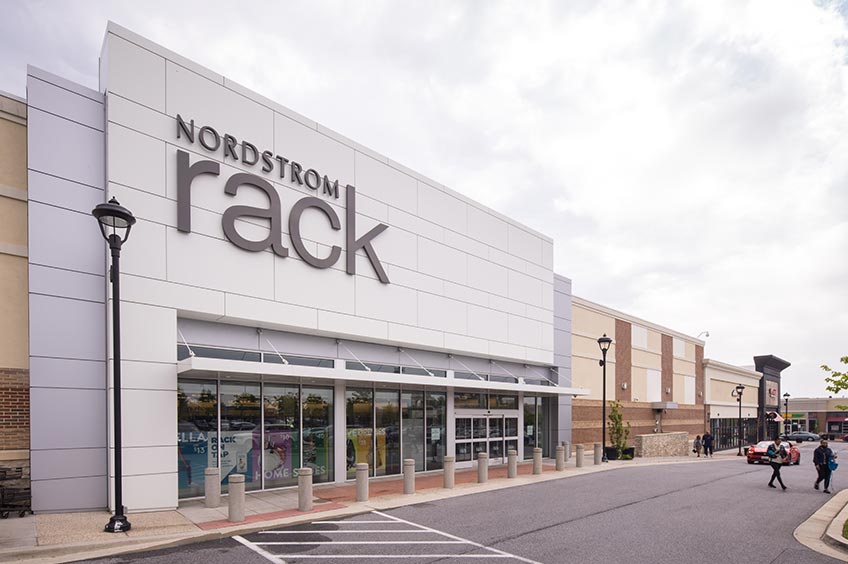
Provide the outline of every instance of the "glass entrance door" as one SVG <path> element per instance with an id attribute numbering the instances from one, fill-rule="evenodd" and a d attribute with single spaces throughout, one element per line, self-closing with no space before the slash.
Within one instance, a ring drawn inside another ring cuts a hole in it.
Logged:
<path id="1" fill-rule="evenodd" d="M 489 453 L 489 464 L 502 464 L 506 462 L 507 451 L 518 447 L 518 416 L 498 414 L 484 415 L 482 414 L 456 418 L 456 463 L 469 463 L 477 459 L 477 455 L 482 452 Z"/>

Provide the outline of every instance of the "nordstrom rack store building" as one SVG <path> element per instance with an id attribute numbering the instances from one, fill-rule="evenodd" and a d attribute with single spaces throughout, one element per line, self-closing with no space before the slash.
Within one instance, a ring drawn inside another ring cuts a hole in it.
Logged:
<path id="1" fill-rule="evenodd" d="M 570 280 L 554 275 L 552 240 L 127 30 L 109 24 L 100 61 L 100 93 L 34 68 L 28 70 L 28 175 L 32 490 L 35 511 L 111 507 L 111 327 L 106 248 L 90 210 L 113 196 L 139 218 L 121 254 L 124 501 L 130 511 L 175 508 L 181 499 L 202 495 L 205 467 L 220 466 L 223 489 L 232 473 L 243 474 L 249 491 L 295 485 L 298 467 L 312 467 L 316 483 L 352 479 L 355 463 L 367 462 L 374 477 L 401 473 L 403 458 L 414 458 L 418 472 L 440 470 L 444 455 L 456 455 L 457 466 L 470 465 L 480 451 L 499 464 L 511 448 L 527 459 L 536 445 L 549 456 L 555 443 L 570 438 L 570 399 L 586 391 L 570 387 Z"/>

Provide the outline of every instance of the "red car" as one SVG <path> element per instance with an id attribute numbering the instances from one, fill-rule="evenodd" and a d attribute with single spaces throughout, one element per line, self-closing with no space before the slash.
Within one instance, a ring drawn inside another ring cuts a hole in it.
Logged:
<path id="1" fill-rule="evenodd" d="M 767 440 L 761 441 L 755 445 L 748 446 L 747 461 L 750 465 L 756 462 L 763 463 L 769 463 L 770 461 L 767 455 L 768 447 L 775 442 Z M 789 459 L 784 465 L 792 464 L 796 465 L 800 465 L 800 452 L 798 447 L 789 442 L 781 443 L 788 445 Z"/>

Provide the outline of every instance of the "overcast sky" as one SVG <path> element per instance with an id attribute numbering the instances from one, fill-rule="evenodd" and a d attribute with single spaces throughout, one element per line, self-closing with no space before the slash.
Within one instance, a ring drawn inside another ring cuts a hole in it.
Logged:
<path id="1" fill-rule="evenodd" d="M 230 2 L 3 1 L 0 22 L 0 89 L 24 97 L 27 63 L 97 89 L 98 57 L 108 18 L 554 238 L 556 271 L 574 280 L 574 294 L 693 336 L 708 329 L 706 356 L 730 364 L 751 365 L 753 355 L 774 354 L 793 364 L 784 374 L 784 390 L 796 397 L 826 394 L 820 363 L 835 365 L 848 351 L 848 60 L 848 8 L 840 2 L 775 1 L 561 2 Z"/>

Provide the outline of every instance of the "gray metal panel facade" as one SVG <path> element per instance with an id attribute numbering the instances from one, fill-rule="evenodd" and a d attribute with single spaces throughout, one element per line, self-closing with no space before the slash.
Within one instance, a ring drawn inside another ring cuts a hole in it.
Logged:
<path id="1" fill-rule="evenodd" d="M 105 314 L 105 246 L 89 210 L 104 200 L 105 148 L 103 99 L 102 95 L 30 66 L 27 79 L 29 114 L 28 131 L 30 338 L 32 500 L 35 512 L 106 508 L 107 502 L 107 410 Z"/>
<path id="2" fill-rule="evenodd" d="M 554 347 L 554 361 L 558 370 L 560 386 L 570 387 L 572 383 L 571 372 L 572 326 L 572 283 L 570 279 L 554 274 L 554 330 L 555 334 Z M 556 410 L 556 419 L 557 423 L 556 436 L 557 445 L 562 441 L 572 441 L 572 396 L 558 396 L 558 406 Z"/>

